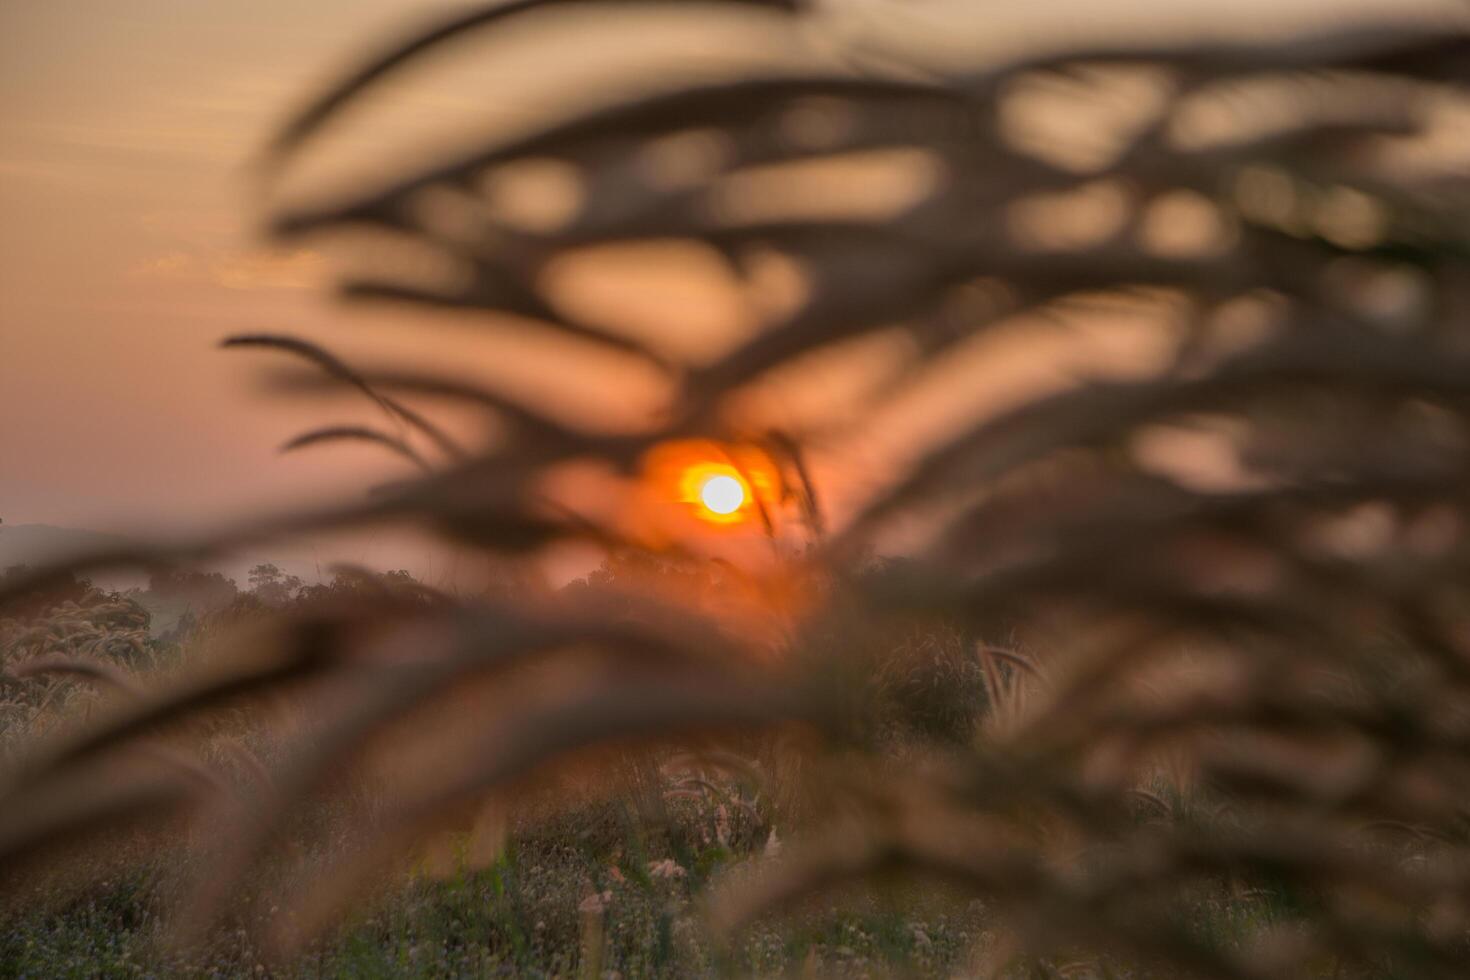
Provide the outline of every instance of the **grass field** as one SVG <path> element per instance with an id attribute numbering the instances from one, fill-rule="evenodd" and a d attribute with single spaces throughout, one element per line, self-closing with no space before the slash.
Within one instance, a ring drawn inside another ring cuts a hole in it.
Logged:
<path id="1" fill-rule="evenodd" d="M 107 849 L 48 867 L 8 900 L 0 934 L 0 975 L 8 977 L 474 977 L 892 976 L 1149 977 L 1170 975 L 1080 949 L 1074 955 L 1037 958 L 1016 945 L 1015 922 L 965 890 L 897 870 L 866 882 L 822 890 L 731 933 L 712 927 L 710 895 L 760 873 L 803 833 L 803 811 L 816 806 L 788 768 L 785 786 L 770 779 L 784 764 L 757 741 L 736 768 L 702 764 L 679 752 L 599 754 L 594 779 L 584 769 L 516 798 L 512 809 L 488 807 L 431 840 L 356 891 L 345 915 L 284 960 L 258 943 L 293 927 L 296 910 L 284 898 L 293 882 L 328 874 L 357 836 L 371 836 L 383 815 L 371 784 L 356 784 L 296 820 L 279 845 L 280 861 L 244 882 L 226 917 L 188 948 L 174 947 L 171 929 L 197 875 L 210 875 L 211 827 L 146 829 L 110 837 Z M 870 778 L 898 784 L 937 747 L 983 746 L 1007 687 L 992 692 L 979 665 L 960 656 L 966 641 L 954 626 L 888 630 L 837 623 L 817 632 L 812 641 L 841 648 L 871 667 L 848 699 L 865 727 Z M 184 636 L 144 639 L 140 651 L 118 641 L 146 630 L 146 612 L 130 599 L 93 592 L 8 626 L 10 641 L 40 633 L 116 651 L 114 684 L 176 677 L 207 649 L 221 622 L 282 615 L 251 597 L 202 620 Z M 1224 951 L 1311 920 L 1311 900 L 1282 887 L 1226 876 L 1203 880 L 1173 894 L 1201 938 Z M 108 706 L 107 684 L 65 677 L 29 679 L 5 701 L 0 741 L 12 767 Z M 289 758 L 269 728 L 247 722 L 213 733 L 204 760 L 245 800 L 262 791 L 259 781 Z M 1140 798 L 1134 819 L 1139 826 L 1195 820 L 1198 805 L 1165 778 Z M 1397 977 L 1387 966 L 1373 977 Z"/>
<path id="2" fill-rule="evenodd" d="M 127 542 L 1 579 L 0 969 L 11 975 L 854 976 L 1260 980 L 1464 980 L 1470 960 L 1470 109 L 1470 8 L 1459 0 L 1220 4 L 919 4 L 722 0 L 700 4 L 753 30 L 684 48 L 686 4 L 485 2 L 404 28 L 300 100 L 251 161 L 250 180 L 272 245 L 326 260 L 339 296 L 401 312 L 404 343 L 340 356 L 329 337 L 265 325 L 218 340 L 280 396 L 321 399 L 281 452 L 371 450 L 395 467 L 370 487 L 223 527 Z M 479 41 L 525 49 L 516 95 L 472 96 L 447 69 L 433 99 L 483 111 L 451 147 L 397 124 L 384 101 Z M 312 586 L 269 562 L 250 569 L 248 591 L 203 568 L 267 548 L 406 532 L 445 558 L 437 581 L 347 564 Z M 140 597 L 101 593 L 78 577 L 121 569 L 147 573 L 150 593 L 200 605 L 160 633 Z M 617 30 L 670 45 L 598 75 L 558 71 Z M 451 319 L 487 325 L 473 349 L 440 329 Z M 385 152 L 345 162 L 359 134 Z M 570 584 L 552 570 L 602 562 Z"/>

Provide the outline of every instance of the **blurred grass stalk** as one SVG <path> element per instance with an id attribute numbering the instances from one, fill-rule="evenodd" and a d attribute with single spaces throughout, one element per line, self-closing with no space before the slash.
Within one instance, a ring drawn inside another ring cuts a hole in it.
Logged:
<path id="1" fill-rule="evenodd" d="M 1249 980 L 1317 975 L 1462 977 L 1470 948 L 1470 667 L 1465 478 L 1470 471 L 1470 164 L 1452 138 L 1470 116 L 1470 8 L 1457 3 L 1319 5 L 1270 28 L 1223 8 L 1153 25 L 1096 5 L 1063 26 L 1053 14 L 980 10 L 878 11 L 861 31 L 848 4 L 709 3 L 759 21 L 793 58 L 754 52 L 739 78 L 682 69 L 649 88 L 588 87 L 586 105 L 366 184 L 293 197 L 285 178 L 373 90 L 471 36 L 513 43 L 517 23 L 564 42 L 629 15 L 625 3 L 524 2 L 482 6 L 401 39 L 322 92 L 284 126 L 257 166 L 275 240 L 323 242 L 357 264 L 339 286 L 345 297 L 493 322 L 511 351 L 476 377 L 347 363 L 315 342 L 284 334 L 245 334 L 225 343 L 282 357 L 279 388 L 364 399 L 377 421 L 324 424 L 286 443 L 289 450 L 357 442 L 389 451 L 409 472 L 359 500 L 243 526 L 197 541 L 111 552 L 6 581 L 0 601 L 21 602 L 90 567 L 192 563 L 241 545 L 326 530 L 409 523 L 519 569 L 567 545 L 600 548 L 605 566 L 559 593 L 516 578 L 474 596 L 376 576 L 250 618 L 234 653 L 149 690 L 109 664 L 128 636 L 72 609 L 7 622 L 6 675 L 25 699 L 51 699 L 57 674 L 115 682 L 112 710 L 19 760 L 0 791 L 0 867 L 46 876 L 120 824 L 191 816 L 209 855 L 179 899 L 171 934 L 182 944 L 210 935 L 241 891 L 260 886 L 291 911 L 255 926 L 288 958 L 432 835 L 473 822 L 486 802 L 539 818 L 627 788 L 608 760 L 641 758 L 644 823 L 667 811 L 665 789 L 712 797 L 713 843 L 670 864 L 715 885 L 709 904 L 719 937 L 832 890 L 917 876 L 985 900 L 996 959 Z M 692 440 L 719 447 L 750 487 L 774 555 L 711 558 L 717 536 L 647 489 L 650 454 Z M 657 290 L 699 280 L 698 302 L 589 303 L 564 286 L 577 266 L 652 247 L 668 260 Z M 610 967 L 608 889 L 594 881 L 577 918 L 580 976 Z M 258 737 L 273 748 L 249 792 L 218 777 L 216 737 Z M 703 352 L 685 323 L 716 296 L 730 303 L 728 346 Z M 1276 919 L 1219 927 L 1220 895 L 1266 894 Z M 431 403 L 483 415 L 486 433 L 472 437 L 437 421 Z M 914 43 L 913 18 L 953 16 L 952 36 Z M 847 467 L 880 444 L 891 450 L 884 470 Z M 510 193 L 539 180 L 553 207 Z M 957 63 L 966 32 L 991 44 Z M 733 848 L 735 813 L 756 835 Z"/>

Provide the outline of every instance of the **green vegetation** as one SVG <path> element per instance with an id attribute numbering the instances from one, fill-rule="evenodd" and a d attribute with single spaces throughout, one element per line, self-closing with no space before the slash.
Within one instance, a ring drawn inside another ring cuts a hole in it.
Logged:
<path id="1" fill-rule="evenodd" d="M 992 970 L 1000 978 L 1169 976 L 1087 952 L 1028 958 L 1011 946 L 1005 917 L 965 892 L 899 872 L 807 899 L 723 939 L 710 928 L 708 895 L 779 859 L 787 835 L 822 807 L 791 762 L 752 741 L 743 757 L 698 759 L 683 753 L 602 755 L 599 779 L 530 794 L 511 811 L 487 809 L 465 826 L 439 832 L 406 862 L 373 879 L 367 898 L 289 959 L 278 959 L 257 939 L 294 923 L 271 874 L 253 877 L 201 944 L 174 948 L 170 928 L 196 874 L 209 874 L 208 845 L 145 832 L 116 838 L 106 862 L 30 878 L 25 892 L 12 896 L 0 930 L 0 975 L 11 977 L 253 977 L 621 976 L 956 976 Z M 833 650 L 850 672 L 822 678 L 826 691 L 848 690 L 839 707 L 855 745 L 879 765 L 873 777 L 898 784 L 937 747 L 981 752 L 1025 678 L 1025 656 L 990 664 L 966 654 L 980 640 L 959 623 L 867 621 L 852 603 L 832 602 L 833 618 L 815 622 L 798 640 L 813 665 L 831 665 Z M 225 629 L 280 620 L 381 587 L 423 590 L 402 572 L 374 579 L 359 572 L 338 576 L 330 586 L 299 589 L 283 608 L 256 594 L 277 584 L 270 575 L 172 640 L 146 640 L 146 660 L 116 638 L 148 633 L 144 607 L 69 581 L 0 625 L 9 637 L 60 637 L 59 649 L 75 651 L 79 620 L 98 673 L 18 669 L 46 661 L 11 639 L 13 677 L 5 704 L 3 743 L 11 755 L 149 679 L 187 669 Z M 1207 876 L 1174 897 L 1199 940 L 1223 950 L 1243 948 L 1265 930 L 1287 932 L 1311 921 L 1317 899 L 1266 878 L 1231 873 Z M 315 834 L 316 826 L 372 826 L 384 817 L 369 785 L 322 805 L 338 809 L 295 824 L 285 854 L 297 874 L 329 869 L 346 838 Z M 293 747 L 249 721 L 214 732 L 204 751 L 214 770 L 245 793 Z M 574 605 L 627 600 L 629 583 L 646 592 L 654 578 L 689 584 L 720 571 L 644 560 L 629 566 L 607 565 L 562 591 Z M 1203 793 L 1161 776 L 1151 791 L 1141 791 L 1130 819 L 1136 826 L 1234 824 Z M 1423 860 L 1432 851 L 1414 839 L 1393 843 L 1399 861 Z M 904 572 L 903 565 L 880 562 L 868 574 L 878 581 Z M 1328 957 L 1310 975 L 1338 976 L 1342 964 Z M 1387 960 L 1368 977 L 1399 976 Z"/>
<path id="2" fill-rule="evenodd" d="M 712 808 L 681 803 L 672 817 L 681 824 L 654 838 L 614 805 L 594 807 L 518 836 L 489 867 L 411 875 L 285 968 L 268 962 L 240 935 L 225 931 L 205 951 L 172 958 L 159 952 L 155 942 L 167 922 L 160 875 L 137 872 L 103 882 L 62 907 L 10 918 L 0 934 L 0 971 L 6 976 L 36 977 L 257 975 L 258 965 L 281 977 L 584 976 L 590 952 L 603 969 L 624 977 L 716 976 L 718 963 L 760 976 L 780 976 L 795 970 L 830 976 L 912 971 L 942 977 L 961 965 L 983 931 L 984 913 L 959 901 L 896 904 L 856 897 L 840 909 L 814 910 L 797 918 L 758 926 L 731 951 L 714 949 L 699 917 L 698 897 L 704 874 L 719 872 L 736 857 L 724 847 L 698 847 L 698 825 L 711 823 Z M 692 871 L 673 859 L 648 855 L 688 851 Z"/>

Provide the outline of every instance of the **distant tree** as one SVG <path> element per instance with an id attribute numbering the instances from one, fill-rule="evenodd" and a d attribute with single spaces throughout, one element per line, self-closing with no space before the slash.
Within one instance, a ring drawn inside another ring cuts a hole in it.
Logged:
<path id="1" fill-rule="evenodd" d="M 235 581 L 218 572 L 204 572 L 195 570 L 163 569 L 150 574 L 148 591 L 158 597 L 167 599 L 184 598 L 191 608 L 203 611 L 209 611 L 226 606 L 234 600 L 239 591 Z"/>
<path id="2" fill-rule="evenodd" d="M 264 563 L 254 566 L 248 573 L 250 592 L 267 605 L 282 606 L 291 602 L 303 586 L 302 580 L 297 576 L 284 573 L 279 567 L 272 563 Z"/>
<path id="3" fill-rule="evenodd" d="M 0 608 L 0 664 L 51 654 L 67 657 L 102 658 L 135 665 L 147 661 L 158 649 L 150 638 L 151 613 L 131 596 L 99 589 L 89 581 L 70 573 L 44 589 L 19 594 Z M 31 573 L 29 566 L 15 565 L 0 573 L 0 590 L 12 587 Z"/>
<path id="4" fill-rule="evenodd" d="M 296 593 L 296 600 L 300 602 L 316 602 L 335 599 L 350 598 L 359 599 L 391 595 L 399 598 L 421 594 L 420 584 L 407 570 L 399 569 L 379 574 L 363 570 L 338 570 L 328 582 L 301 586 Z"/>
<path id="5" fill-rule="evenodd" d="M 67 572 L 61 579 L 43 589 L 27 593 L 11 599 L 0 612 L 0 618 L 28 619 L 44 614 L 47 610 L 66 602 L 81 602 L 89 596 L 100 591 L 88 580 L 78 577 L 74 572 Z M 22 564 L 7 567 L 0 575 L 0 591 L 8 590 L 16 582 L 30 575 L 34 570 L 31 566 Z"/>

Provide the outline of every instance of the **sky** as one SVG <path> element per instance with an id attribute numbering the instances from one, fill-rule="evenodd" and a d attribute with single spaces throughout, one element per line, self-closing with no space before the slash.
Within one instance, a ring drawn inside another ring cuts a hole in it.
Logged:
<path id="1" fill-rule="evenodd" d="M 344 309 L 329 300 L 330 262 L 313 251 L 284 254 L 262 249 L 248 163 L 290 109 L 372 47 L 441 8 L 415 0 L 14 0 L 0 3 L 0 520 L 107 530 L 199 529 L 361 488 L 397 472 L 370 448 L 278 455 L 280 443 L 312 424 L 369 419 L 351 406 L 304 404 L 268 396 L 256 381 L 263 356 L 220 352 L 219 339 L 238 332 L 295 332 L 351 356 L 528 372 L 557 365 L 557 352 L 516 347 L 505 335 L 437 321 L 411 325 L 403 311 Z M 654 33 L 634 15 L 544 44 L 472 45 L 380 100 L 373 121 L 327 142 L 316 177 L 341 170 L 371 177 L 389 144 L 430 153 L 489 125 L 515 128 L 619 74 L 654 79 L 674 66 L 721 72 L 752 63 L 816 64 L 834 53 L 810 35 L 777 31 L 750 14 L 715 19 L 693 8 L 662 16 Z M 582 302 L 657 321 L 712 350 L 752 327 L 705 301 L 725 288 L 695 257 L 640 254 L 582 282 Z M 892 36 L 963 65 L 1007 44 L 1056 38 L 1090 19 L 1116 19 L 1117 6 L 1068 0 L 1025 11 L 967 0 L 885 5 L 902 26 Z M 1269 20 L 1391 5 L 1367 0 L 1245 0 L 1219 8 L 1230 30 L 1269 34 Z M 1133 3 L 1146 17 L 1109 24 L 1118 31 L 1190 32 L 1210 29 L 1191 4 Z M 991 383 L 955 382 L 999 402 L 1026 390 L 1027 364 L 1002 358 Z M 593 413 L 617 410 L 620 400 L 570 377 L 562 396 L 567 404 Z M 845 4 L 834 35 L 852 38 L 871 28 L 880 0 Z M 654 309 L 633 285 L 654 267 L 679 270 L 680 290 L 661 289 Z M 836 467 L 839 494 L 872 477 L 876 463 L 859 455 Z M 955 11 L 985 15 L 987 29 L 967 34 L 950 29 Z M 1399 7 L 1447 10 L 1449 0 L 1402 0 Z M 1005 29 L 1024 15 L 1047 22 Z"/>
<path id="2" fill-rule="evenodd" d="M 218 340 L 235 332 L 294 332 L 344 351 L 396 352 L 410 358 L 461 360 L 480 339 L 463 330 L 416 335 L 402 329 L 403 314 L 343 310 L 327 299 L 328 270 L 320 255 L 271 253 L 259 246 L 260 202 L 252 199 L 247 163 L 289 109 L 356 56 L 438 8 L 409 0 L 50 0 L 0 4 L 0 520 L 108 529 L 200 527 L 392 475 L 375 454 L 352 449 L 278 457 L 275 447 L 306 425 L 322 421 L 321 408 L 267 398 L 253 381 L 262 358 L 217 351 Z M 413 143 L 417 125 L 451 127 L 468 102 L 425 83 L 426 92 L 401 95 L 399 119 L 376 125 L 398 142 Z M 508 51 L 479 71 L 479 81 L 499 87 L 500 98 L 472 103 L 490 121 L 535 113 L 538 103 L 504 84 L 547 62 Z M 719 41 L 690 32 L 670 45 L 702 58 L 718 58 Z"/>
<path id="3" fill-rule="evenodd" d="M 322 424 L 376 421 L 368 405 L 285 400 L 263 390 L 258 378 L 270 355 L 220 351 L 220 339 L 241 332 L 291 332 L 359 362 L 467 367 L 503 377 L 545 375 L 561 352 L 522 344 L 507 333 L 424 319 L 399 309 L 345 309 L 330 300 L 331 266 L 321 253 L 264 248 L 258 228 L 267 210 L 249 177 L 252 158 L 294 106 L 374 48 L 433 18 L 447 5 L 399 0 L 50 0 L 0 4 L 0 521 L 12 525 L 38 523 L 111 532 L 188 536 L 260 515 L 354 494 L 404 471 L 374 448 L 345 446 L 281 456 L 277 447 L 299 431 Z M 467 132 L 525 124 L 588 92 L 599 76 L 654 80 L 668 64 L 714 71 L 791 56 L 791 40 L 745 14 L 716 22 L 666 13 L 655 33 L 632 15 L 614 29 L 560 36 L 550 46 L 510 29 L 510 44 L 467 44 L 371 102 L 367 125 L 325 142 L 301 180 L 373 177 L 385 161 L 458 144 Z M 611 263 L 580 302 L 671 320 L 691 338 L 729 338 L 740 327 L 705 301 L 711 275 L 700 263 L 650 253 Z M 391 535 L 331 544 L 332 558 L 423 571 L 438 559 Z M 611 420 L 636 400 L 606 396 L 616 381 L 578 379 L 561 371 L 560 407 Z M 655 266 L 695 285 L 658 290 L 664 298 L 652 312 L 627 282 Z M 298 565 L 323 560 L 316 548 L 292 556 Z"/>
<path id="4" fill-rule="evenodd" d="M 240 168 L 290 97 L 308 82 L 322 51 L 341 45 L 333 22 L 352 7 L 357 24 L 390 17 L 402 3 L 198 3 L 187 0 L 61 0 L 0 5 L 0 464 L 0 519 L 105 528 L 213 521 L 267 501 L 282 502 L 345 475 L 306 458 L 278 463 L 272 449 L 287 435 L 292 415 L 251 392 L 249 365 L 213 349 L 222 336 L 248 329 L 330 330 L 333 317 L 303 268 L 257 251 Z"/>

